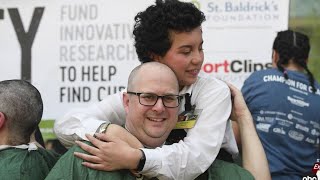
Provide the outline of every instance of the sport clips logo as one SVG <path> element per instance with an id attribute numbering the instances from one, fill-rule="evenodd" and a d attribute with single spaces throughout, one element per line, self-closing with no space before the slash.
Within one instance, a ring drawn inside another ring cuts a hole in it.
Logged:
<path id="1" fill-rule="evenodd" d="M 248 59 L 240 60 L 236 59 L 234 60 L 224 60 L 220 62 L 210 62 L 204 63 L 202 68 L 205 73 L 239 73 L 243 72 L 246 73 L 250 73 L 259 70 L 267 69 L 272 67 L 272 64 L 270 63 L 258 63 L 253 61 L 253 60 Z"/>

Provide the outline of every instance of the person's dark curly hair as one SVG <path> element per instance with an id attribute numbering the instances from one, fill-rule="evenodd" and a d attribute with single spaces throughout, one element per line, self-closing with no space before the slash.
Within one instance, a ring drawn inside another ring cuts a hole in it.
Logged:
<path id="1" fill-rule="evenodd" d="M 312 91 L 315 92 L 316 90 L 314 86 L 314 79 L 313 75 L 308 68 L 306 60 L 308 59 L 310 48 L 309 37 L 301 33 L 292 31 L 293 30 L 287 30 L 285 31 L 278 32 L 277 36 L 274 41 L 273 45 L 273 49 L 279 54 L 279 59 L 277 63 L 277 66 L 280 71 L 283 72 L 285 79 L 288 79 L 288 75 L 286 71 L 283 66 L 289 63 L 289 60 L 292 60 L 297 64 L 304 68 L 308 74 L 310 84 L 312 88 Z"/>
<path id="2" fill-rule="evenodd" d="M 191 3 L 183 2 L 176 0 L 156 0 L 156 5 L 152 5 L 148 7 L 145 11 L 139 12 L 135 17 L 135 23 L 133 33 L 135 40 L 135 46 L 137 54 L 139 59 L 142 63 L 146 62 L 153 61 L 152 54 L 162 56 L 164 56 L 170 48 L 173 42 L 170 39 L 170 31 L 181 32 L 188 32 L 200 26 L 205 19 L 204 14 Z"/>

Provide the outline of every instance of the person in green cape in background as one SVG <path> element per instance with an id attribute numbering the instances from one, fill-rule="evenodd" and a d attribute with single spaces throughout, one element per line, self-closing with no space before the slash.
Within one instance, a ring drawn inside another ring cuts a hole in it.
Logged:
<path id="1" fill-rule="evenodd" d="M 43 180 L 47 175 L 56 162 L 59 157 L 56 153 L 45 150 L 36 143 L 30 141 L 34 139 L 34 133 L 39 123 L 40 123 L 43 111 L 43 104 L 41 96 L 38 90 L 32 85 L 29 82 L 21 80 L 7 80 L 0 82 L 0 160 L 0 179 L 5 180 L 9 179 L 30 180 Z"/>

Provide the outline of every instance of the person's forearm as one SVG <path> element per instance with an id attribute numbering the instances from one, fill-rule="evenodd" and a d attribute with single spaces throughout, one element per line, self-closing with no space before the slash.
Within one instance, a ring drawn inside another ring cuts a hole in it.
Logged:
<path id="1" fill-rule="evenodd" d="M 115 136 L 129 144 L 131 147 L 136 149 L 143 148 L 143 146 L 139 140 L 125 129 L 122 127 L 118 125 L 114 124 L 110 124 L 105 132 L 107 136 L 110 135 Z"/>
<path id="2" fill-rule="evenodd" d="M 269 168 L 265 153 L 262 145 L 256 132 L 251 115 L 249 113 L 248 116 L 238 120 L 238 123 L 241 136 L 242 144 L 242 149 L 243 167 L 253 174 L 252 175 L 258 180 L 260 179 L 262 180 L 266 180 L 271 179 Z"/>
<path id="3" fill-rule="evenodd" d="M 129 154 L 128 152 L 127 158 L 128 162 L 127 160 L 128 164 L 128 169 L 130 169 L 136 171 L 140 160 L 142 156 L 142 153 L 140 149 L 133 149 Z"/>
<path id="4" fill-rule="evenodd" d="M 75 140 L 87 140 L 85 134 L 89 134 L 94 135 L 100 125 L 106 121 L 102 121 L 95 118 L 90 118 L 85 114 L 81 113 L 79 108 L 79 110 L 70 112 L 68 114 L 61 118 L 56 120 L 54 126 L 54 132 L 60 141 L 65 147 L 69 148 L 75 144 Z M 89 124 L 85 123 L 87 122 L 91 122 Z"/>
<path id="5" fill-rule="evenodd" d="M 241 136 L 240 134 L 238 122 L 234 121 L 232 121 L 232 127 L 234 134 L 237 145 L 240 150 L 241 148 Z"/>
<path id="6" fill-rule="evenodd" d="M 74 143 L 75 140 L 87 140 L 85 134 L 89 134 L 94 135 L 100 125 L 105 122 L 110 122 L 116 124 L 123 125 L 125 120 L 125 114 L 121 99 L 122 93 L 111 95 L 106 97 L 103 101 L 93 104 L 85 108 L 74 109 L 63 116 L 63 117 L 56 120 L 54 126 L 54 131 L 61 142 L 67 147 L 71 147 Z"/>
<path id="7" fill-rule="evenodd" d="M 228 84 L 232 94 L 233 100 L 233 109 L 231 115 L 231 119 L 237 122 L 232 124 L 236 125 L 233 128 L 235 132 L 235 135 L 239 137 L 240 132 L 240 138 L 238 138 L 238 144 L 241 144 L 242 154 L 243 167 L 251 173 L 256 179 L 267 180 L 271 179 L 270 174 L 269 168 L 266 156 L 263 148 L 255 128 L 251 114 L 241 93 L 236 87 L 231 84 Z"/>

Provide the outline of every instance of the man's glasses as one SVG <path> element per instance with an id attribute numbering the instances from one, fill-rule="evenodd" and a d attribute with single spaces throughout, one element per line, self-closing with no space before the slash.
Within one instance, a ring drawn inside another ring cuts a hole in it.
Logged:
<path id="1" fill-rule="evenodd" d="M 159 96 L 155 94 L 151 93 L 144 93 L 130 92 L 126 92 L 129 94 L 137 95 L 139 100 L 139 102 L 141 105 L 150 106 L 154 106 L 157 102 L 160 97 L 162 100 L 163 105 L 168 108 L 174 108 L 179 106 L 181 100 L 181 96 L 177 95 L 169 95 Z"/>

